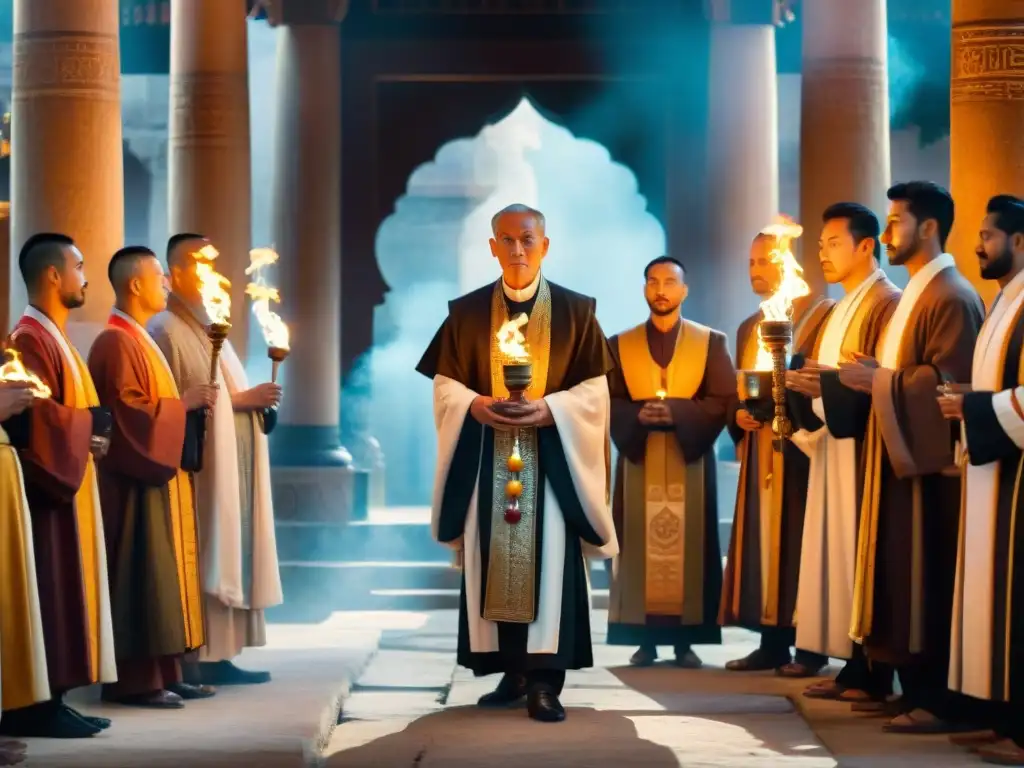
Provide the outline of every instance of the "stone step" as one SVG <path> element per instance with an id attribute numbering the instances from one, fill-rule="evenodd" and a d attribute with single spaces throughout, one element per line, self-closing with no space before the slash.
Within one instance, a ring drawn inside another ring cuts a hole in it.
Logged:
<path id="1" fill-rule="evenodd" d="M 309 522 L 299 521 L 278 521 L 275 526 L 279 559 L 283 561 L 303 562 L 334 561 L 356 558 L 378 561 L 420 561 L 443 560 L 449 558 L 449 550 L 432 539 L 428 513 L 424 519 L 411 522 L 399 521 L 392 522 L 387 518 L 347 523 Z"/>

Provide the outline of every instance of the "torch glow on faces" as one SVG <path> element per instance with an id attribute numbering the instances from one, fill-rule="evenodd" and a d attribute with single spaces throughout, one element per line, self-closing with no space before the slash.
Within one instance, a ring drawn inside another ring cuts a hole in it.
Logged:
<path id="1" fill-rule="evenodd" d="M 13 348 L 4 349 L 7 360 L 0 368 L 0 382 L 15 382 L 28 384 L 34 397 L 38 399 L 48 399 L 52 394 L 50 388 L 40 379 L 24 367 L 19 352 Z"/>
<path id="2" fill-rule="evenodd" d="M 210 376 L 211 383 L 215 385 L 220 353 L 231 326 L 230 320 L 231 300 L 229 291 L 231 284 L 225 277 L 214 270 L 213 263 L 220 254 L 213 246 L 208 244 L 194 253 L 199 291 L 204 309 L 210 322 L 206 330 L 207 335 L 211 342 L 212 348 Z"/>
<path id="3" fill-rule="evenodd" d="M 279 291 L 266 280 L 264 270 L 279 261 L 279 253 L 269 248 L 258 248 L 250 251 L 250 264 L 244 273 L 253 277 L 246 287 L 246 294 L 251 297 L 253 313 L 259 324 L 268 348 L 268 356 L 272 362 L 272 381 L 276 383 L 280 364 L 286 359 L 290 350 L 290 336 L 288 327 L 283 321 L 270 307 L 270 302 L 281 303 Z"/>

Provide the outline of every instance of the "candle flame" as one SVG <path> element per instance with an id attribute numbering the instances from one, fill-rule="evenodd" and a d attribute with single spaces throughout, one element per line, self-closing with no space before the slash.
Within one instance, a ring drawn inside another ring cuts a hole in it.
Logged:
<path id="1" fill-rule="evenodd" d="M 793 320 L 793 301 L 810 293 L 810 288 L 803 278 L 803 270 L 796 260 L 791 248 L 791 242 L 803 234 L 803 228 L 788 216 L 779 215 L 773 223 L 763 229 L 762 233 L 775 238 L 775 245 L 770 254 L 771 261 L 778 268 L 780 275 L 778 287 L 760 306 L 764 320 L 777 322 Z M 758 352 L 755 364 L 755 370 L 764 371 L 772 370 L 772 356 L 762 338 L 761 327 L 759 323 L 758 328 Z"/>
<path id="2" fill-rule="evenodd" d="M 667 396 L 667 392 L 662 389 L 660 389 L 656 391 L 656 397 L 660 400 L 664 400 Z"/>
<path id="3" fill-rule="evenodd" d="M 250 251 L 250 266 L 244 271 L 248 275 L 253 275 L 253 281 L 246 286 L 246 294 L 251 297 L 253 313 L 260 325 L 267 347 L 289 350 L 290 336 L 288 327 L 277 313 L 270 309 L 270 302 L 281 303 L 281 298 L 278 289 L 268 283 L 263 273 L 263 269 L 274 264 L 279 260 L 279 254 L 271 248 L 258 248 Z"/>
<path id="4" fill-rule="evenodd" d="M 520 329 L 528 323 L 528 316 L 524 313 L 520 313 L 502 325 L 496 335 L 500 352 L 510 361 L 514 363 L 529 363 L 530 357 L 526 345 L 526 339 Z"/>
<path id="5" fill-rule="evenodd" d="M 19 351 L 8 347 L 5 351 L 7 358 L 7 362 L 0 366 L 0 382 L 19 382 L 29 384 L 33 395 L 38 399 L 48 399 L 52 394 L 50 388 L 40 379 L 24 367 Z"/>
<path id="6" fill-rule="evenodd" d="M 199 250 L 193 253 L 196 263 L 197 276 L 199 280 L 199 290 L 204 308 L 212 325 L 230 325 L 231 299 L 229 291 L 231 284 L 225 277 L 214 270 L 212 263 L 219 256 L 219 252 L 212 245 L 208 244 Z"/>

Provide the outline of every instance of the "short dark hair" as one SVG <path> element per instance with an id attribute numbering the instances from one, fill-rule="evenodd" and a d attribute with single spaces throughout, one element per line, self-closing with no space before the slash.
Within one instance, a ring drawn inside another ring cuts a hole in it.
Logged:
<path id="1" fill-rule="evenodd" d="M 940 248 L 945 249 L 947 239 L 954 223 L 955 207 L 953 199 L 947 190 L 933 182 L 923 181 L 913 181 L 892 185 L 887 192 L 887 196 L 890 201 L 903 201 L 907 203 L 909 211 L 917 220 L 919 224 L 929 219 L 933 219 L 937 222 L 939 243 Z"/>
<path id="2" fill-rule="evenodd" d="M 148 258 L 156 258 L 156 254 L 150 249 L 144 246 L 131 245 L 120 249 L 113 256 L 108 266 L 108 278 L 115 291 L 119 292 L 125 285 L 129 279 L 134 276 L 135 270 L 140 262 Z"/>
<path id="3" fill-rule="evenodd" d="M 987 205 L 986 213 L 994 216 L 995 226 L 1009 236 L 1020 233 L 1024 235 L 1024 201 L 1012 195 L 996 195 L 990 199 Z"/>
<path id="4" fill-rule="evenodd" d="M 491 221 L 492 233 L 497 234 L 497 223 L 503 215 L 510 214 L 520 214 L 533 216 L 542 230 L 546 230 L 546 218 L 543 213 L 536 209 L 521 203 L 515 203 L 505 207 L 493 215 Z"/>
<path id="5" fill-rule="evenodd" d="M 683 274 L 685 279 L 686 269 L 683 263 L 674 257 L 667 255 L 663 255 L 657 257 L 649 262 L 646 266 L 643 273 L 645 280 L 648 278 L 649 272 L 654 266 L 661 264 L 671 264 L 677 266 Z"/>
<path id="6" fill-rule="evenodd" d="M 168 240 L 166 250 L 166 258 L 168 267 L 172 266 L 172 261 L 174 261 L 179 246 L 185 242 L 197 240 L 207 241 L 209 239 L 204 235 L 191 232 L 185 232 L 172 235 Z"/>
<path id="7" fill-rule="evenodd" d="M 36 288 L 41 278 L 48 268 L 53 267 L 59 271 L 63 270 L 65 263 L 64 249 L 74 245 L 73 238 L 63 234 L 50 232 L 36 233 L 29 237 L 20 249 L 18 260 L 19 267 L 24 283 L 29 290 Z"/>
<path id="8" fill-rule="evenodd" d="M 829 206 L 824 212 L 822 218 L 823 224 L 835 220 L 844 218 L 847 222 L 847 228 L 854 241 L 854 246 L 859 246 L 862 241 L 869 238 L 873 240 L 873 254 L 876 260 L 880 259 L 881 250 L 880 237 L 881 232 L 879 220 L 870 209 L 858 203 L 848 202 L 840 202 Z"/>

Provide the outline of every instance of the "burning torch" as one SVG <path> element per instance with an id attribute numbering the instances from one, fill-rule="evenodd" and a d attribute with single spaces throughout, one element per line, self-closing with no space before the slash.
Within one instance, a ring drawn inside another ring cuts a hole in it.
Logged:
<path id="1" fill-rule="evenodd" d="M 199 280 L 199 290 L 204 308 L 210 322 L 206 329 L 212 348 L 210 375 L 211 384 L 216 384 L 220 353 L 231 327 L 230 319 L 231 303 L 229 290 L 231 284 L 225 277 L 214 270 L 212 264 L 220 254 L 212 245 L 208 244 L 195 253 L 197 276 Z"/>
<path id="2" fill-rule="evenodd" d="M 786 413 L 785 373 L 788 365 L 787 354 L 793 339 L 793 301 L 809 294 L 810 288 L 802 277 L 803 272 L 791 250 L 791 242 L 802 235 L 802 227 L 790 218 L 780 215 L 775 223 L 765 228 L 761 233 L 775 237 L 775 246 L 771 253 L 771 260 L 781 274 L 778 287 L 760 306 L 763 318 L 757 328 L 759 347 L 755 370 L 738 372 L 739 395 L 750 414 L 762 421 L 770 421 L 773 434 L 779 439 L 787 439 L 792 435 L 793 427 Z M 776 448 L 781 450 L 781 443 L 776 443 Z"/>
<path id="3" fill-rule="evenodd" d="M 267 282 L 262 270 L 279 261 L 279 254 L 269 248 L 258 248 L 250 251 L 250 264 L 244 273 L 253 277 L 246 287 L 246 293 L 252 300 L 252 309 L 261 329 L 268 348 L 268 356 L 272 362 L 272 382 L 276 383 L 280 365 L 288 356 L 290 349 L 290 336 L 288 327 L 278 315 L 270 307 L 270 302 L 281 303 L 279 290 Z"/>

